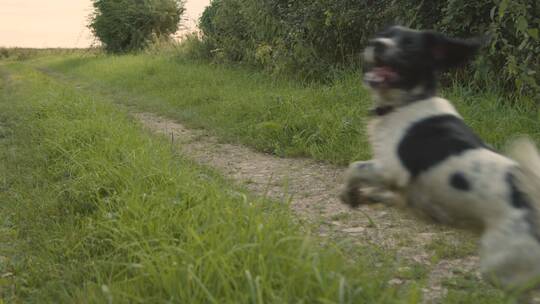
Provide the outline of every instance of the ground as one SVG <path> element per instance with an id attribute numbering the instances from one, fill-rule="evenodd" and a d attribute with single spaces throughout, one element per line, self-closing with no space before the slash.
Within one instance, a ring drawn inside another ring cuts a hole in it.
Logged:
<path id="1" fill-rule="evenodd" d="M 150 113 L 136 112 L 132 115 L 147 128 L 170 138 L 171 143 L 198 162 L 216 168 L 226 176 L 242 184 L 259 195 L 270 197 L 277 200 L 290 201 L 290 206 L 300 217 L 319 224 L 320 236 L 335 238 L 354 238 L 357 242 L 374 244 L 388 250 L 397 250 L 399 257 L 429 268 L 428 283 L 424 291 L 424 301 L 429 303 L 441 298 L 447 291 L 443 284 L 457 274 L 470 273 L 479 280 L 478 263 L 479 259 L 475 254 L 475 235 L 429 223 L 403 210 L 392 209 L 380 204 L 363 206 L 356 210 L 348 208 L 338 200 L 337 195 L 342 183 L 344 168 L 306 159 L 279 158 L 269 154 L 260 153 L 246 147 L 225 143 L 201 130 L 188 129 L 178 122 Z M 394 278 L 391 284 L 402 284 L 408 279 Z"/>
<path id="2" fill-rule="evenodd" d="M 4 176 L 5 195 L 12 203 L 29 202 L 48 193 L 52 207 L 80 199 L 84 208 L 87 197 L 95 197 L 95 187 L 101 189 L 96 203 L 105 208 L 96 218 L 72 218 L 56 232 L 56 222 L 38 214 L 22 223 L 11 224 L 12 215 L 6 214 L 0 237 L 6 244 L 27 236 L 20 232 L 20 224 L 45 243 L 60 246 L 43 259 L 58 258 L 54 266 L 41 267 L 47 263 L 33 263 L 34 273 L 51 274 L 62 289 L 68 283 L 79 292 L 72 299 L 93 293 L 147 295 L 138 293 L 153 285 L 157 294 L 181 296 L 183 291 L 174 289 L 187 270 L 186 284 L 195 288 L 198 299 L 208 299 L 208 294 L 222 292 L 212 275 L 205 278 L 207 267 L 232 284 L 247 283 L 253 292 L 263 283 L 264 295 L 286 294 L 294 299 L 312 296 L 301 289 L 307 279 L 325 299 L 345 303 L 342 291 L 351 292 L 349 303 L 358 296 L 356 286 L 369 286 L 371 280 L 375 285 L 371 299 L 415 303 L 421 298 L 423 303 L 512 303 L 512 299 L 483 282 L 478 272 L 477 235 L 436 224 L 402 209 L 372 203 L 351 211 L 337 199 L 346 163 L 354 156 L 369 157 L 362 128 L 356 126 L 366 105 L 349 99 L 363 96 L 354 79 L 331 87 L 299 87 L 279 84 L 268 85 L 265 76 L 256 75 L 254 82 L 246 71 L 226 69 L 142 55 L 121 57 L 58 57 L 3 66 L 4 78 L 0 105 L 5 111 L 0 117 L 0 156 L 7 157 L 6 168 L 29 166 L 28 171 L 49 170 L 49 160 L 65 154 L 65 160 L 56 164 L 61 176 L 47 181 L 52 185 L 74 182 L 75 189 L 68 188 L 69 200 L 63 203 L 50 186 L 16 174 Z M 494 109 L 487 100 L 457 104 L 481 132 L 500 145 L 505 137 L 517 130 L 535 130 L 534 115 L 503 106 Z M 125 265 L 124 247 L 151 242 L 157 235 L 176 244 L 165 248 L 141 245 L 142 251 L 127 252 L 141 259 L 136 268 L 119 268 L 121 274 L 133 272 L 140 285 L 125 286 L 112 275 L 109 256 L 87 257 L 82 243 L 94 247 L 95 230 L 119 241 L 111 254 L 117 265 Z M 161 200 L 177 202 L 178 198 L 202 198 L 200 206 L 217 209 L 211 220 L 221 223 L 224 215 L 230 222 L 230 231 L 203 232 L 183 244 L 177 233 L 184 228 L 195 234 L 207 228 L 208 211 L 177 211 L 173 214 Z M 317 244 L 305 258 L 302 244 L 275 249 L 272 242 L 288 235 L 307 237 L 314 232 Z M 74 273 L 88 279 L 80 265 L 93 265 L 88 272 L 97 271 L 88 288 L 64 278 L 66 264 L 72 268 Z M 255 260 L 257 256 L 274 257 L 293 252 L 298 260 L 276 263 Z M 24 274 L 2 266 L 0 284 L 18 280 Z M 14 249 L 0 246 L 0 263 L 11 266 Z M 287 222 L 288 212 L 265 210 L 265 204 L 286 206 L 293 210 L 292 220 L 297 226 Z M 325 265 L 315 266 L 328 249 L 336 247 L 338 254 Z M 242 248 L 243 260 L 233 257 L 226 261 L 221 250 L 237 252 L 236 245 Z M 61 259 L 65 250 L 85 256 L 89 260 Z M 279 284 L 285 276 L 298 280 L 285 292 Z M 272 129 L 255 140 L 247 129 L 262 130 L 261 125 Z M 206 247 L 189 248 L 203 236 L 213 238 Z M 263 237 L 257 233 L 268 218 L 273 226 Z M 252 279 L 258 268 L 280 269 Z M 110 204 L 109 193 L 114 193 L 126 208 Z M 193 285 L 192 274 L 198 275 L 206 286 Z M 340 286 L 331 286 L 326 282 L 335 282 L 334 271 L 341 277 Z M 35 227 L 52 227 L 51 238 Z M 241 237 L 223 245 L 220 239 L 224 236 Z M 175 273 L 166 278 L 158 271 L 148 272 L 155 265 L 165 273 Z M 173 177 L 188 166 L 188 177 Z M 264 243 L 271 251 L 261 252 L 254 248 Z M 146 197 L 154 199 L 151 209 L 146 210 Z M 95 222 L 95 227 L 85 232 L 86 221 Z M 11 185 L 19 186 L 29 193 L 17 193 Z M 155 257 L 170 257 L 178 260 L 154 261 Z M 178 164 L 170 160 L 179 156 L 187 160 Z M 53 149 L 39 158 L 43 146 Z M 302 271 L 291 270 L 290 264 L 303 266 Z M 19 154 L 28 164 L 13 161 Z M 236 221 L 236 211 L 239 220 L 254 217 L 253 222 Z M 186 257 L 197 265 L 182 265 Z M 264 142 L 275 137 L 277 142 L 268 145 Z M 234 296 L 247 297 L 240 289 Z M 123 113 L 131 118 L 123 123 Z M 142 203 L 134 193 L 142 195 Z M 57 244 L 56 239 L 68 240 Z"/>

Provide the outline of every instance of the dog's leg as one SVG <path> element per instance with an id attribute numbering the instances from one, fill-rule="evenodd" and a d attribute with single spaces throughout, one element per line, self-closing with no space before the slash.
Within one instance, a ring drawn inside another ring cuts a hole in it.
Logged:
<path id="1" fill-rule="evenodd" d="M 368 197 L 370 198 L 366 201 L 374 202 L 387 200 L 389 196 L 389 192 L 383 192 L 379 191 L 373 192 L 369 195 L 364 195 L 359 188 L 362 186 L 369 186 L 379 188 L 387 188 L 387 182 L 382 173 L 383 172 L 380 164 L 374 160 L 368 161 L 360 161 L 352 163 L 349 167 L 346 173 L 344 189 L 341 191 L 340 198 L 344 203 L 352 207 L 356 207 L 362 203 Z"/>

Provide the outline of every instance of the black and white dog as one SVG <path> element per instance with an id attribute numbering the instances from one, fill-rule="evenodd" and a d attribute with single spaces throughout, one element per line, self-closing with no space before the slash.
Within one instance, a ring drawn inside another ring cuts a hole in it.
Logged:
<path id="1" fill-rule="evenodd" d="M 363 79 L 373 93 L 374 103 L 373 117 L 368 127 L 374 156 L 373 160 L 356 162 L 350 165 L 341 199 L 350 206 L 357 206 L 363 197 L 360 187 L 369 186 L 390 190 L 403 196 L 408 206 L 426 213 L 442 222 L 455 223 L 462 221 L 474 222 L 483 228 L 480 249 L 482 274 L 510 289 L 540 279 L 540 158 L 534 144 L 525 138 L 514 142 L 507 157 L 496 152 L 482 141 L 465 123 L 460 115 L 449 101 L 436 96 L 436 77 L 438 72 L 463 64 L 472 59 L 480 45 L 479 41 L 452 39 L 432 31 L 420 31 L 394 26 L 376 36 L 367 47 L 364 54 L 366 63 L 370 66 Z"/>

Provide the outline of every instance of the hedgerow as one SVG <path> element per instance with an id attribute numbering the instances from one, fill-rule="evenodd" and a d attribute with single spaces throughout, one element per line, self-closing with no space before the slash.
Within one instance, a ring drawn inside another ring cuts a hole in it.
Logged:
<path id="1" fill-rule="evenodd" d="M 361 66 L 361 54 L 366 42 L 374 33 L 388 25 L 401 24 L 415 28 L 434 29 L 456 36 L 467 37 L 483 37 L 487 42 L 482 54 L 473 67 L 474 73 L 462 73 L 469 83 L 480 85 L 495 83 L 500 87 L 520 96 L 535 96 L 540 93 L 540 6 L 537 0 L 481 0 L 477 1 L 459 0 L 432 1 L 406 0 L 400 1 L 388 0 L 213 0 L 200 19 L 200 27 L 203 33 L 203 43 L 213 50 L 210 54 L 216 60 L 232 62 L 244 62 L 264 68 L 275 73 L 294 74 L 306 79 L 322 79 L 330 77 L 335 69 Z"/>

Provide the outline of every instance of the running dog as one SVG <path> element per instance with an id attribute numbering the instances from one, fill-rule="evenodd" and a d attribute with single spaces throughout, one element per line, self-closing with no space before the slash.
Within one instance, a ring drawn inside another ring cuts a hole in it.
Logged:
<path id="1" fill-rule="evenodd" d="M 486 278 L 509 289 L 533 283 L 540 278 L 540 157 L 535 146 L 530 140 L 523 138 L 515 141 L 506 156 L 495 151 L 481 140 L 465 122 L 449 101 L 436 95 L 437 74 L 450 68 L 465 64 L 473 58 L 481 44 L 479 40 L 454 39 L 433 31 L 421 31 L 395 26 L 382 32 L 371 40 L 364 53 L 364 58 L 368 66 L 364 78 L 365 85 L 372 91 L 374 102 L 371 120 L 368 127 L 371 144 L 374 156 L 372 160 L 352 163 L 347 171 L 345 186 L 341 196 L 343 202 L 353 207 L 358 206 L 365 197 L 360 187 L 366 186 L 389 190 L 400 194 L 411 208 L 422 211 L 441 222 L 456 224 L 461 221 L 473 222 L 482 228 L 480 247 L 481 271 Z"/>

